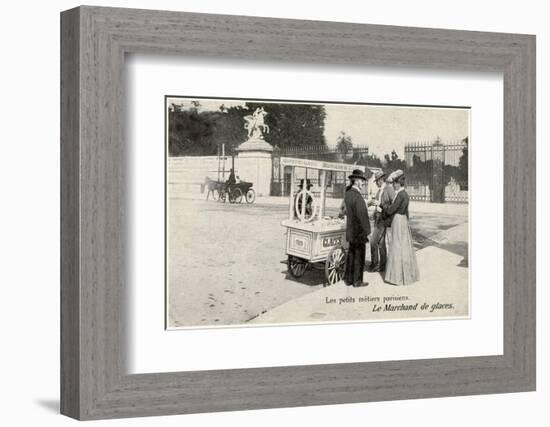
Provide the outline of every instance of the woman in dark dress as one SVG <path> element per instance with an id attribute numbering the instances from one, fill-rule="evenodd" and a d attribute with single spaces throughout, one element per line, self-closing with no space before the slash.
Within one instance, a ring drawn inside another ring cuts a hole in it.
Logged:
<path id="1" fill-rule="evenodd" d="M 409 225 L 409 197 L 404 188 L 405 178 L 402 171 L 398 170 L 390 175 L 396 192 L 392 204 L 384 210 L 385 215 L 392 218 L 391 223 L 391 228 L 387 229 L 390 236 L 390 245 L 386 268 L 385 281 L 397 285 L 409 285 L 419 280 L 419 272 L 412 238 Z"/>

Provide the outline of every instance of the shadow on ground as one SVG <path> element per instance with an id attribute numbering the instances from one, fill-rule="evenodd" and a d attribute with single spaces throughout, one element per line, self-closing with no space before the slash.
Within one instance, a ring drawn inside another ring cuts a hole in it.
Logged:
<path id="1" fill-rule="evenodd" d="M 461 261 L 457 266 L 466 268 L 469 266 L 468 253 L 468 244 L 465 242 L 457 242 L 455 243 L 435 244 L 434 246 L 448 251 L 455 254 L 464 257 Z"/>
<path id="2" fill-rule="evenodd" d="M 60 404 L 59 400 L 55 399 L 40 399 L 35 401 L 36 404 L 47 410 L 51 412 L 58 413 L 56 414 L 60 413 Z"/>
<path id="3" fill-rule="evenodd" d="M 283 270 L 281 270 L 281 274 L 285 275 L 285 279 L 291 282 L 299 283 L 301 285 L 305 285 L 311 287 L 323 286 L 326 285 L 327 280 L 325 276 L 324 265 L 319 263 L 313 264 L 309 264 L 303 276 L 299 278 L 293 277 L 288 271 L 288 267 L 287 260 L 281 260 L 280 263 L 285 266 Z"/>

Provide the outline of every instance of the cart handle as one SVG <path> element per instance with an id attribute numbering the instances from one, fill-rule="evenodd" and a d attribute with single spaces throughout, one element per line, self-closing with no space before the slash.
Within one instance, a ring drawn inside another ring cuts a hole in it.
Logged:
<path id="1" fill-rule="evenodd" d="M 306 189 L 303 189 L 297 193 L 295 201 L 295 211 L 297 215 L 301 222 L 306 223 L 313 221 L 317 216 L 319 207 L 316 199 L 313 195 L 313 193 Z M 312 202 L 311 207 L 312 210 L 310 218 L 306 218 L 306 211 L 307 197 L 311 197 Z M 302 199 L 301 206 L 301 210 L 299 207 L 300 199 Z"/>

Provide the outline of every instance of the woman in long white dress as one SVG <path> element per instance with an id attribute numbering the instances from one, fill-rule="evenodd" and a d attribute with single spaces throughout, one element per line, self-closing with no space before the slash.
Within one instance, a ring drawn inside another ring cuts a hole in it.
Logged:
<path id="1" fill-rule="evenodd" d="M 391 226 L 387 231 L 391 237 L 386 268 L 385 281 L 395 285 L 409 285 L 419 280 L 419 271 L 409 225 L 409 197 L 404 188 L 405 178 L 402 171 L 398 170 L 390 175 L 396 192 L 392 204 L 384 210 L 386 216 L 392 217 Z"/>

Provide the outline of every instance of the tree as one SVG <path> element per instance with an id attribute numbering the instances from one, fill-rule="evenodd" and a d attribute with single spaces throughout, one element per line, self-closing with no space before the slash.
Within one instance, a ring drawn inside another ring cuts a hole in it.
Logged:
<path id="1" fill-rule="evenodd" d="M 349 153 L 351 153 L 353 149 L 352 138 L 343 131 L 342 130 L 337 138 L 336 149 L 342 156 L 345 159 Z"/>
<path id="2" fill-rule="evenodd" d="M 465 188 L 463 189 L 468 190 L 468 148 L 469 138 L 465 137 L 462 141 L 466 146 L 463 148 L 461 157 L 459 158 L 458 173 L 458 179 Z"/>
<path id="3" fill-rule="evenodd" d="M 431 182 L 432 168 L 432 160 L 428 160 L 426 161 L 422 160 L 420 156 L 414 153 L 412 160 L 412 166 L 409 167 L 406 172 L 407 176 L 411 182 L 418 182 L 427 184 Z"/>
<path id="4" fill-rule="evenodd" d="M 234 152 L 237 147 L 247 139 L 247 132 L 244 128 L 244 121 L 243 117 L 249 112 L 241 106 L 227 108 L 223 104 L 215 115 L 215 121 L 214 130 L 211 143 L 214 146 L 221 146 L 221 144 L 225 144 L 227 154 L 228 153 Z"/>
<path id="5" fill-rule="evenodd" d="M 265 135 L 266 141 L 281 148 L 301 146 L 319 146 L 326 147 L 324 136 L 324 122 L 326 115 L 323 106 L 304 104 L 286 104 L 248 103 L 244 106 L 238 106 L 228 107 L 222 103 L 216 111 L 201 111 L 201 105 L 199 101 L 191 101 L 191 106 L 185 109 L 172 103 L 169 109 L 169 156 L 182 156 L 215 155 L 221 144 L 225 144 L 226 153 L 232 153 L 237 146 L 247 140 L 247 133 L 244 127 L 244 116 L 249 115 L 258 107 L 263 107 L 267 113 L 266 122 L 270 128 L 270 133 Z"/>
<path id="6" fill-rule="evenodd" d="M 170 128 L 169 137 L 169 145 L 168 147 L 170 156 L 197 155 L 201 155 L 216 154 L 216 146 L 209 145 L 209 139 L 214 131 L 214 123 L 208 113 L 199 113 L 197 108 L 193 108 L 188 111 L 171 111 L 169 114 Z"/>
<path id="7" fill-rule="evenodd" d="M 367 157 L 367 164 L 368 166 L 382 169 L 383 167 L 382 162 L 380 158 L 374 154 L 369 154 Z"/>
<path id="8" fill-rule="evenodd" d="M 269 134 L 265 135 L 265 140 L 274 146 L 277 145 L 284 151 L 285 148 L 301 146 L 321 146 L 326 147 L 326 143 L 324 135 L 324 125 L 326 113 L 323 105 L 300 104 L 268 103 L 247 102 L 248 114 L 252 114 L 256 108 L 263 107 L 268 114 L 265 118 L 265 122 L 269 126 L 270 130 Z"/>
<path id="9" fill-rule="evenodd" d="M 169 155 L 174 156 L 215 155 L 221 145 L 225 144 L 227 153 L 231 153 L 235 147 L 246 140 L 246 131 L 243 126 L 243 116 L 248 112 L 243 107 L 239 106 L 227 108 L 222 104 L 217 111 L 199 111 L 200 103 L 192 100 L 190 109 L 172 108 L 169 112 Z"/>
<path id="10" fill-rule="evenodd" d="M 346 159 L 345 159 L 347 163 L 351 163 L 356 165 L 367 166 L 372 166 L 369 161 L 368 149 L 365 149 L 365 147 L 354 147 L 351 154 L 351 159 L 349 153 Z"/>
<path id="11" fill-rule="evenodd" d="M 384 172 L 388 173 L 388 174 L 394 171 L 399 169 L 405 171 L 407 166 L 405 160 L 401 160 L 395 150 L 392 150 L 391 154 L 384 154 L 384 163 L 383 168 Z"/>
<path id="12" fill-rule="evenodd" d="M 182 106 L 179 104 L 171 103 L 170 106 L 169 111 L 172 112 L 180 112 L 182 110 Z"/>

